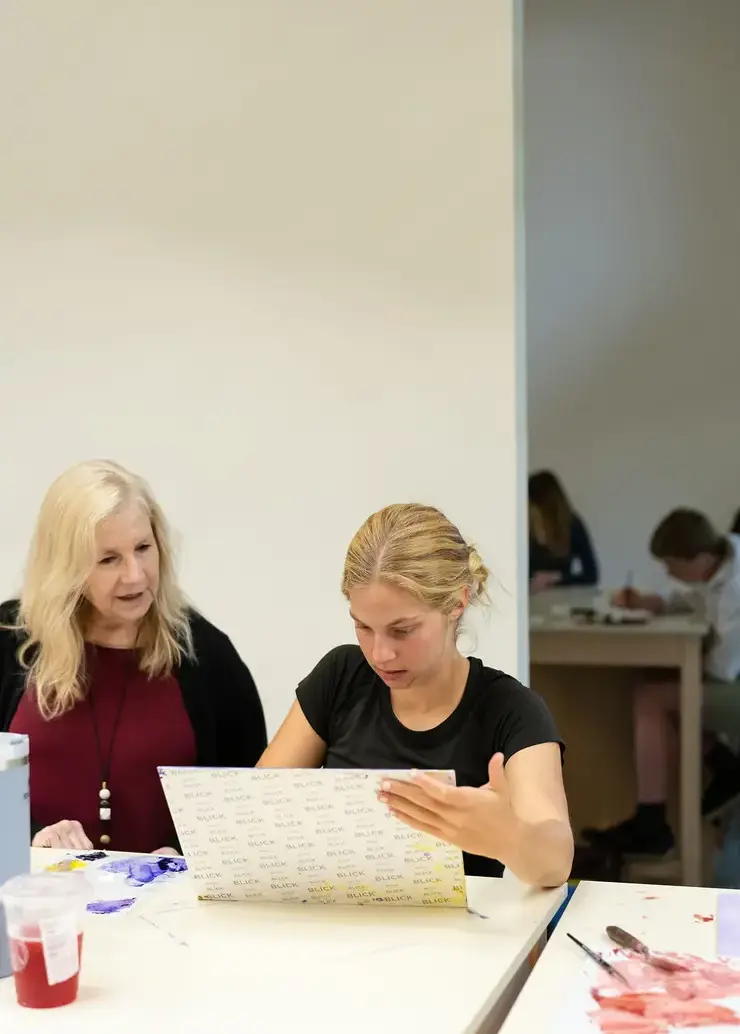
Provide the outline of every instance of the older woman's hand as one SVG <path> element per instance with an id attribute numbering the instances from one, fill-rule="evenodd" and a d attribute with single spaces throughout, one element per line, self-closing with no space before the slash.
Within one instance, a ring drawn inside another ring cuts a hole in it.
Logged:
<path id="1" fill-rule="evenodd" d="M 82 850 L 89 850 L 94 846 L 78 821 L 65 819 L 52 825 L 42 828 L 33 839 L 32 846 L 46 848 Z"/>

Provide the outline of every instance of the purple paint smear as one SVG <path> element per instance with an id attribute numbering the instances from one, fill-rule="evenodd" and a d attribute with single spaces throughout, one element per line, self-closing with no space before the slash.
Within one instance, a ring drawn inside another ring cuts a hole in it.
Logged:
<path id="1" fill-rule="evenodd" d="M 103 915 L 114 914 L 132 907 L 136 901 L 136 897 L 121 899 L 93 901 L 87 904 L 87 911 L 93 914 Z"/>
<path id="2" fill-rule="evenodd" d="M 740 958 L 740 894 L 720 894 L 718 895 L 717 910 L 717 954 L 722 957 Z"/>
<path id="3" fill-rule="evenodd" d="M 184 858 L 159 856 L 146 858 L 134 857 L 112 861 L 100 867 L 105 871 L 124 875 L 126 884 L 135 887 L 141 887 L 162 878 L 166 879 L 174 874 L 186 871 L 187 867 Z"/>

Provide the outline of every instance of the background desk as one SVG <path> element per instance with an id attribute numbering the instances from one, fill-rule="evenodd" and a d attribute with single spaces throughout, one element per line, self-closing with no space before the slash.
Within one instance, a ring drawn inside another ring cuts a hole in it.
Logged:
<path id="1" fill-rule="evenodd" d="M 259 1032 L 318 1034 L 405 1034 L 417 1030 L 429 1034 L 452 1034 L 496 1031 L 530 971 L 530 954 L 543 939 L 549 922 L 565 898 L 565 888 L 545 892 L 528 889 L 514 879 L 467 878 L 470 904 L 488 920 L 458 909 L 384 908 L 261 905 L 195 902 L 189 880 L 146 887 L 135 910 L 112 916 L 89 916 L 85 936 L 80 998 L 74 1006 L 43 1012 L 17 1007 L 12 979 L 0 981 L 0 1030 L 21 1034 L 92 1034 L 156 1030 L 161 1034 L 241 1029 Z M 35 850 L 32 859 L 39 868 L 65 853 Z"/>
<path id="2" fill-rule="evenodd" d="M 685 952 L 711 958 L 716 954 L 716 921 L 696 921 L 695 915 L 716 917 L 718 893 L 715 889 L 584 882 L 579 885 L 536 967 L 502 1027 L 501 1034 L 531 1034 L 563 1028 L 554 1012 L 585 977 L 591 984 L 595 982 L 594 966 L 566 936 L 568 931 L 595 950 L 608 952 L 611 946 L 604 932 L 606 925 L 617 923 L 658 951 Z"/>
<path id="3" fill-rule="evenodd" d="M 680 850 L 682 883 L 701 885 L 701 798 L 702 776 L 701 741 L 701 646 L 708 626 L 688 616 L 657 618 L 643 626 L 585 625 L 553 612 L 554 607 L 587 604 L 594 592 L 561 590 L 533 597 L 531 605 L 530 638 L 531 683 L 548 701 L 568 747 L 565 777 L 574 826 L 609 824 L 625 817 L 635 806 L 631 695 L 639 670 L 647 668 L 676 668 L 681 682 Z M 622 671 L 614 678 L 607 669 Z"/>

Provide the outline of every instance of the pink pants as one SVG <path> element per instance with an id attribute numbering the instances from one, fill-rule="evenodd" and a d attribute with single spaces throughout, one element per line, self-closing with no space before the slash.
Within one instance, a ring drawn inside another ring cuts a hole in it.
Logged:
<path id="1" fill-rule="evenodd" d="M 637 797 L 639 804 L 665 803 L 667 795 L 669 764 L 676 751 L 677 719 L 679 708 L 679 683 L 674 680 L 645 682 L 636 688 L 634 698 L 634 741 L 637 776 Z"/>
<path id="2" fill-rule="evenodd" d="M 680 686 L 674 675 L 654 673 L 636 688 L 634 696 L 634 742 L 637 777 L 638 803 L 665 803 L 667 795 L 669 767 L 671 760 L 678 757 L 678 725 Z M 703 691 L 702 722 L 704 729 L 703 739 L 705 752 L 716 740 L 716 732 L 737 731 L 737 720 L 740 684 L 705 681 Z"/>

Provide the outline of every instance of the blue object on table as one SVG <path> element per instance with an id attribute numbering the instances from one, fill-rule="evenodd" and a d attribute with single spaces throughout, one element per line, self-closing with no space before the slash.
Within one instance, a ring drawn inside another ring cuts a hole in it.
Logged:
<path id="1" fill-rule="evenodd" d="M 577 886 L 577 881 L 568 884 L 566 900 L 564 902 L 549 924 L 547 932 L 547 936 L 549 939 L 567 907 L 574 892 Z"/>
<path id="2" fill-rule="evenodd" d="M 29 741 L 27 736 L 0 732 L 0 829 L 2 833 L 2 846 L 0 850 L 0 886 L 13 877 L 30 872 L 30 840 L 29 763 Z M 0 978 L 11 976 L 12 969 L 3 908 L 0 904 Z"/>

